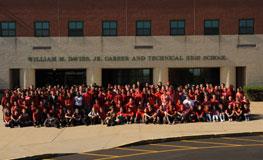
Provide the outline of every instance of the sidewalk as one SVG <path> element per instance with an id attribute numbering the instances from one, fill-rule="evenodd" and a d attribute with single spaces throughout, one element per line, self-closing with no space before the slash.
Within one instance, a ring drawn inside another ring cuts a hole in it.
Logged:
<path id="1" fill-rule="evenodd" d="M 59 153 L 78 153 L 110 148 L 124 145 L 145 140 L 168 138 L 182 137 L 186 136 L 205 135 L 225 134 L 240 133 L 263 132 L 263 102 L 252 102 L 251 108 L 252 114 L 256 115 L 257 119 L 249 122 L 239 122 L 195 123 L 172 125 L 153 125 L 137 124 L 109 127 L 100 125 L 94 126 L 83 126 L 59 129 L 53 128 L 35 128 L 31 127 L 25 128 L 16 128 L 14 129 L 6 128 L 1 125 L 0 130 L 0 159 L 6 159 L 19 158 L 36 155 Z"/>

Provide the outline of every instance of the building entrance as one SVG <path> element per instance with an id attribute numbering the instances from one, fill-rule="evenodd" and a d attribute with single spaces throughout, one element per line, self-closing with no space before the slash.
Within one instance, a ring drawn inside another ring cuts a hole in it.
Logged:
<path id="1" fill-rule="evenodd" d="M 170 68 L 169 71 L 169 81 L 175 86 L 177 86 L 187 84 L 196 84 L 207 83 L 211 83 L 215 85 L 219 85 L 220 83 L 220 68 Z"/>
<path id="2" fill-rule="evenodd" d="M 146 83 L 150 83 L 150 85 L 153 81 L 153 69 L 148 69 L 150 68 L 144 69 L 144 68 L 142 69 L 102 69 L 102 82 L 103 86 L 107 86 L 109 84 L 118 84 L 122 85 L 127 84 L 133 84 L 137 82 L 138 81 L 143 84 Z"/>
<path id="3" fill-rule="evenodd" d="M 49 85 L 61 85 L 68 86 L 75 85 L 86 84 L 86 70 L 84 69 L 37 69 L 36 72 L 36 85 L 37 87 L 41 87 Z"/>

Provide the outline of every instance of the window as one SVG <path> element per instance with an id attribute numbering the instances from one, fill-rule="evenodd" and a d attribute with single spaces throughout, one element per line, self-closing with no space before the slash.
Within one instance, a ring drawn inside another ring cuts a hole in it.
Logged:
<path id="1" fill-rule="evenodd" d="M 68 36 L 84 36 L 84 22 L 82 21 L 69 21 Z"/>
<path id="2" fill-rule="evenodd" d="M 239 34 L 254 34 L 254 19 L 240 19 L 239 22 Z"/>
<path id="3" fill-rule="evenodd" d="M 117 36 L 117 21 L 103 21 L 102 24 L 102 36 Z"/>
<path id="4" fill-rule="evenodd" d="M 0 22 L 0 36 L 5 37 L 12 37 L 16 36 L 16 23 L 14 22 Z"/>
<path id="5" fill-rule="evenodd" d="M 219 20 L 205 20 L 204 25 L 204 34 L 207 35 L 219 35 Z"/>
<path id="6" fill-rule="evenodd" d="M 151 21 L 147 20 L 143 20 L 141 21 L 142 20 L 136 22 L 136 36 L 151 36 Z"/>
<path id="7" fill-rule="evenodd" d="M 35 32 L 35 36 L 38 37 L 46 37 L 50 36 L 50 25 L 48 21 L 36 21 L 34 24 Z"/>
<path id="8" fill-rule="evenodd" d="M 185 20 L 172 20 L 174 21 L 170 21 L 170 35 L 185 35 Z"/>

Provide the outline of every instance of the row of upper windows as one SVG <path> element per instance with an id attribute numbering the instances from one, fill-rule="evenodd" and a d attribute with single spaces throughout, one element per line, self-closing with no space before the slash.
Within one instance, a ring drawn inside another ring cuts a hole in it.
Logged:
<path id="1" fill-rule="evenodd" d="M 35 37 L 46 37 L 50 36 L 50 21 L 36 21 L 34 24 Z M 204 21 L 204 35 L 219 35 L 220 33 L 219 28 L 220 24 L 218 19 L 208 19 Z M 136 36 L 151 36 L 151 31 L 152 25 L 150 20 L 137 20 L 136 23 Z M 16 36 L 16 22 L 12 21 L 7 22 L 0 22 L 0 36 L 5 37 L 11 37 Z M 84 21 L 69 21 L 68 26 L 68 36 L 84 36 Z M 102 21 L 102 36 L 118 36 L 118 28 L 117 21 Z M 254 19 L 239 19 L 239 34 L 254 34 Z M 170 23 L 170 35 L 185 35 L 185 20 L 171 20 Z"/>

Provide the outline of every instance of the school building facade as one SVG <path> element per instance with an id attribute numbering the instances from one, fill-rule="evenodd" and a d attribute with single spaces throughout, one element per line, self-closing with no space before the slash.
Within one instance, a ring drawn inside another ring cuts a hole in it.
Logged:
<path id="1" fill-rule="evenodd" d="M 90 0 L 9 0 L 0 2 L 0 89 L 18 87 L 25 88 L 31 85 L 40 87 L 49 84 L 71 85 L 76 84 L 91 84 L 95 83 L 106 86 L 108 83 L 117 84 L 135 83 L 137 81 L 152 83 L 169 81 L 176 85 L 188 83 L 210 83 L 217 84 L 224 83 L 228 85 L 232 84 L 237 87 L 247 85 L 252 86 L 263 85 L 263 0 L 257 0 L 119 0 L 102 0 L 98 1 Z"/>

